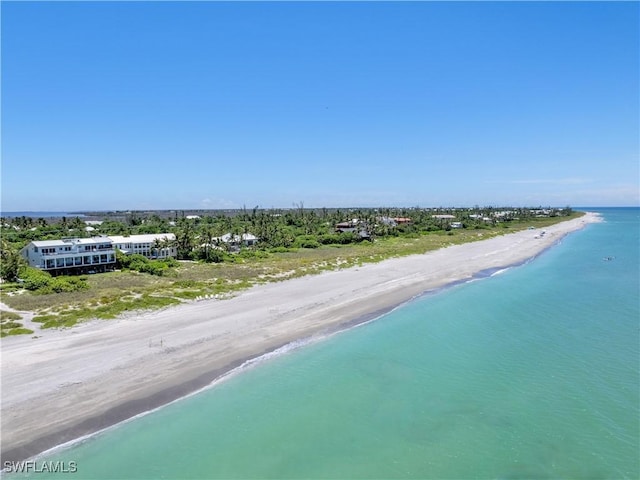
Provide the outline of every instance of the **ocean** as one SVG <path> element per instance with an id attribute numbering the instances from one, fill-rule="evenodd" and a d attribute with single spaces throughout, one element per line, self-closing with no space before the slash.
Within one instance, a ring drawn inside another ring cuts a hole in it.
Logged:
<path id="1" fill-rule="evenodd" d="M 85 217 L 85 215 L 80 213 L 55 212 L 53 211 L 21 211 L 19 212 L 0 212 L 0 217 L 11 218 L 23 217 L 40 218 L 56 218 L 67 217 L 71 218 L 76 217 Z"/>
<path id="2" fill-rule="evenodd" d="M 636 479 L 640 477 L 639 442 L 640 209 L 599 209 L 606 221 L 570 235 L 529 263 L 484 278 L 421 297 L 375 320 L 255 364 L 206 390 L 40 458 L 38 462 L 74 462 L 77 473 L 14 475 L 10 478 L 143 479 L 275 478 L 558 479 Z"/>

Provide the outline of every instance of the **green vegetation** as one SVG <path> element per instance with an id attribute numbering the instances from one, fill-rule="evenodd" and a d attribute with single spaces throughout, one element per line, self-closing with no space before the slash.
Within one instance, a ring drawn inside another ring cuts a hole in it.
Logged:
<path id="1" fill-rule="evenodd" d="M 65 276 L 53 277 L 47 272 L 32 267 L 22 266 L 19 275 L 23 283 L 24 288 L 39 294 L 45 294 L 67 292 L 72 292 L 90 288 L 86 282 L 87 276 Z"/>
<path id="2" fill-rule="evenodd" d="M 33 331 L 22 327 L 24 326 L 17 320 L 22 320 L 22 317 L 18 314 L 14 312 L 4 311 L 6 310 L 0 310 L 0 337 L 10 336 L 11 335 L 30 334 L 34 333 Z"/>
<path id="3" fill-rule="evenodd" d="M 6 322 L 18 320 L 21 320 L 22 317 L 18 314 L 14 312 L 4 311 L 6 310 L 0 310 L 0 322 Z"/>
<path id="4" fill-rule="evenodd" d="M 174 267 L 178 265 L 178 262 L 172 258 L 157 260 L 151 260 L 140 254 L 126 255 L 119 251 L 116 251 L 116 263 L 118 267 L 124 270 L 136 271 L 142 273 L 147 273 L 152 275 L 161 276 L 165 275 L 168 271 L 170 267 Z"/>
<path id="5" fill-rule="evenodd" d="M 163 218 L 155 214 L 127 213 L 123 220 L 107 218 L 95 234 L 176 233 L 175 245 L 182 260 L 151 260 L 141 255 L 127 255 L 117 252 L 118 271 L 85 276 L 53 276 L 39 270 L 20 265 L 16 282 L 1 284 L 0 289 L 5 303 L 19 310 L 37 312 L 34 320 L 46 328 L 70 326 L 90 318 L 113 318 L 127 311 L 160 308 L 199 298 L 225 297 L 256 284 L 276 281 L 379 261 L 389 258 L 421 253 L 452 245 L 481 240 L 532 227 L 542 228 L 583 214 L 568 209 L 525 209 L 436 209 L 310 210 L 301 208 L 278 211 L 243 211 L 191 219 L 185 217 Z M 3 219 L 3 257 L 12 255 L 28 242 L 35 239 L 58 238 L 63 234 L 82 233 L 81 221 L 64 219 L 54 224 L 26 219 L 14 219 L 12 224 Z M 239 239 L 245 234 L 253 234 L 260 240 L 256 245 L 248 246 L 221 242 L 219 237 L 228 232 Z M 352 231 L 337 231 L 337 224 L 353 225 Z M 3 327 L 3 336 L 16 328 Z M 453 215 L 455 219 L 443 219 L 437 215 Z M 452 221 L 459 222 L 459 228 L 452 228 Z"/>
<path id="6" fill-rule="evenodd" d="M 180 303 L 180 300 L 172 298 L 147 294 L 142 295 L 104 296 L 80 306 L 64 306 L 48 309 L 49 313 L 34 316 L 33 321 L 42 324 L 42 328 L 71 327 L 80 321 L 94 318 L 113 319 L 127 311 L 158 309 Z"/>

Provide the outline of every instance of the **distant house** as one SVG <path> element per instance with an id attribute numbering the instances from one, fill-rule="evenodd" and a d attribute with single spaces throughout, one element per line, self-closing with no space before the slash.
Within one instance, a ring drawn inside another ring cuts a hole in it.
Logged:
<path id="1" fill-rule="evenodd" d="M 258 241 L 258 237 L 254 235 L 249 233 L 245 233 L 240 235 L 229 233 L 220 236 L 213 239 L 216 243 L 223 243 L 227 245 L 230 250 L 238 250 L 242 246 L 248 247 L 256 245 Z"/>
<path id="2" fill-rule="evenodd" d="M 445 214 L 438 214 L 436 215 L 432 215 L 432 218 L 439 219 L 447 219 L 449 220 L 457 218 L 453 215 Z"/>
<path id="3" fill-rule="evenodd" d="M 21 254 L 30 266 L 55 274 L 82 273 L 88 273 L 111 270 L 116 266 L 115 249 L 111 240 L 106 237 L 94 237 L 92 238 L 77 238 L 54 240 L 32 241 L 21 250 Z"/>
<path id="4" fill-rule="evenodd" d="M 450 225 L 451 228 L 463 228 L 463 226 L 462 222 L 451 222 Z"/>
<path id="5" fill-rule="evenodd" d="M 357 226 L 357 222 L 349 221 L 347 222 L 342 222 L 335 225 L 335 228 L 336 232 L 340 233 L 349 232 L 355 232 L 358 227 Z"/>
<path id="6" fill-rule="evenodd" d="M 364 224 L 360 224 L 359 219 L 354 219 L 348 222 L 342 222 L 335 225 L 335 229 L 336 233 L 353 233 L 360 237 L 360 239 L 365 240 L 371 240 L 371 235 L 369 231 Z"/>
<path id="7" fill-rule="evenodd" d="M 384 225 L 391 227 L 396 227 L 397 223 L 395 219 L 390 217 L 378 217 L 376 220 Z"/>
<path id="8" fill-rule="evenodd" d="M 394 217 L 393 220 L 398 224 L 408 224 L 412 222 L 412 219 L 407 217 Z"/>
<path id="9" fill-rule="evenodd" d="M 197 215 L 187 215 L 185 218 L 188 220 L 199 220 L 201 217 Z"/>
<path id="10" fill-rule="evenodd" d="M 176 237 L 174 233 L 162 233 L 160 234 L 145 234 L 126 236 L 114 236 L 108 237 L 116 248 L 126 254 L 139 254 L 149 258 L 156 258 L 160 259 L 170 257 L 177 258 L 177 248 L 174 244 Z"/>

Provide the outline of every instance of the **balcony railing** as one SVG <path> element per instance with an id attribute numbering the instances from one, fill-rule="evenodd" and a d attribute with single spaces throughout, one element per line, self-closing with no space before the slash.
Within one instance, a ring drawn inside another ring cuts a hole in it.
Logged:
<path id="1" fill-rule="evenodd" d="M 62 256 L 77 255 L 88 254 L 94 252 L 100 252 L 101 254 L 106 253 L 111 253 L 115 254 L 115 248 L 112 247 L 108 248 L 104 248 L 100 249 L 94 248 L 90 250 L 79 250 L 75 249 L 70 251 L 56 252 L 46 252 L 48 253 L 40 252 L 36 252 L 43 256 Z"/>

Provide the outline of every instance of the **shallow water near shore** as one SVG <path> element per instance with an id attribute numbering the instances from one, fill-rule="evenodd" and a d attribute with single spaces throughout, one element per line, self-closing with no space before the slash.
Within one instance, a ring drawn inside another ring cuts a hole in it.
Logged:
<path id="1" fill-rule="evenodd" d="M 78 471 L 70 475 L 33 473 L 25 478 L 140 479 L 171 478 L 371 478 L 506 479 L 529 478 L 619 479 L 639 477 L 639 375 L 640 209 L 602 209 L 605 223 L 588 225 L 526 265 L 420 298 L 376 320 L 263 362 L 203 392 L 95 436 L 78 445 L 37 460 L 75 462 Z"/>

